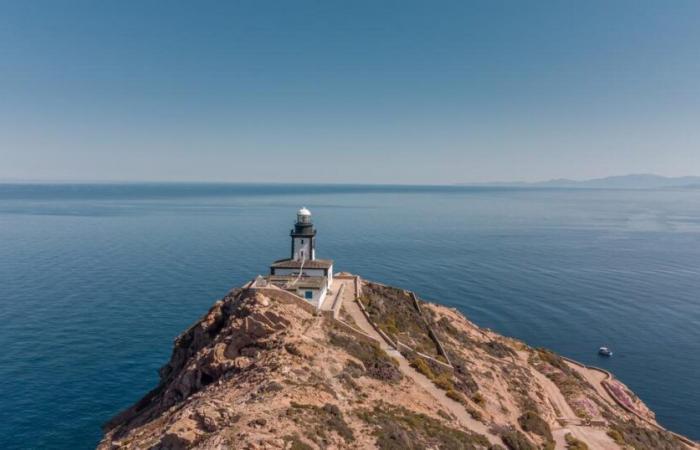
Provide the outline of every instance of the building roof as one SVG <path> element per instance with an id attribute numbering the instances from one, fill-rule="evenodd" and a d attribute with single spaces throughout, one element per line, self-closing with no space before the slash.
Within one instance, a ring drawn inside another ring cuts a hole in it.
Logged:
<path id="1" fill-rule="evenodd" d="M 327 287 L 327 282 L 325 277 L 322 278 L 315 277 L 311 278 L 303 278 L 299 279 L 296 283 L 289 287 L 295 288 L 310 289 L 317 289 L 321 290 Z"/>
<path id="2" fill-rule="evenodd" d="M 279 276 L 273 275 L 266 278 L 270 283 L 283 287 L 294 289 L 298 288 L 321 289 L 327 286 L 327 277 L 302 277 L 298 278 L 294 276 Z M 289 283 L 294 282 L 293 285 Z"/>
<path id="3" fill-rule="evenodd" d="M 333 264 L 333 260 L 321 259 L 316 259 L 312 260 L 306 260 L 303 264 L 303 268 L 310 269 L 326 269 L 330 268 Z M 271 265 L 272 268 L 295 268 L 297 269 L 301 267 L 301 261 L 290 259 L 284 259 L 273 262 Z"/>

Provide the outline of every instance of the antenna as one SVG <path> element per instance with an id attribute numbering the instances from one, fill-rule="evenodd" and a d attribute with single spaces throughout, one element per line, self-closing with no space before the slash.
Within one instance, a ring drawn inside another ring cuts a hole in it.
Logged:
<path id="1" fill-rule="evenodd" d="M 304 253 L 303 251 L 301 252 L 302 256 L 301 263 L 300 265 L 299 272 L 296 278 L 292 281 L 288 282 L 285 286 L 285 288 L 288 288 L 293 286 L 298 282 L 301 277 L 303 273 L 303 267 L 305 262 L 305 258 L 306 258 Z"/>

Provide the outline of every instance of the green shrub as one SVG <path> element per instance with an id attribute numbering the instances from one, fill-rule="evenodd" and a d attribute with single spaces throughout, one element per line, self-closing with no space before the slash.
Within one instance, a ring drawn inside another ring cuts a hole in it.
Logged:
<path id="1" fill-rule="evenodd" d="M 327 431 L 334 431 L 344 439 L 347 444 L 355 440 L 353 432 L 345 421 L 342 413 L 337 405 L 327 403 L 322 408 L 315 405 L 292 402 L 289 409 L 287 411 L 287 415 L 292 417 L 295 422 L 303 425 L 308 437 L 314 440 L 318 438 L 325 439 Z"/>
<path id="2" fill-rule="evenodd" d="M 645 428 L 632 421 L 623 422 L 618 420 L 613 422 L 611 429 L 608 433 L 614 440 L 623 442 L 625 446 L 630 446 L 636 450 L 684 450 L 688 447 L 667 431 Z"/>
<path id="3" fill-rule="evenodd" d="M 479 387 L 468 369 L 468 363 L 455 352 L 451 352 L 450 357 L 452 363 L 454 367 L 454 372 L 453 376 L 454 378 L 455 388 L 470 397 L 479 391 Z"/>
<path id="4" fill-rule="evenodd" d="M 440 372 L 441 368 L 437 367 L 437 364 L 433 363 L 432 365 L 423 358 L 415 356 L 410 359 L 410 365 L 420 373 L 424 375 L 428 378 L 439 388 L 446 391 L 453 390 L 455 386 L 451 372 L 448 369 Z"/>
<path id="5" fill-rule="evenodd" d="M 472 401 L 473 401 L 478 405 L 482 407 L 485 405 L 485 400 L 482 394 L 478 392 L 472 396 Z"/>
<path id="6" fill-rule="evenodd" d="M 449 374 L 443 373 L 436 377 L 432 380 L 435 385 L 439 388 L 446 391 L 454 389 L 454 384 L 452 378 Z"/>
<path id="7" fill-rule="evenodd" d="M 479 347 L 481 348 L 490 355 L 499 358 L 503 358 L 517 355 L 516 352 L 507 345 L 497 341 L 490 341 L 485 343 L 479 343 Z"/>
<path id="8" fill-rule="evenodd" d="M 454 400 L 463 404 L 467 403 L 466 402 L 463 395 L 460 393 L 454 390 L 448 390 L 446 393 L 447 397 L 448 397 Z"/>
<path id="9" fill-rule="evenodd" d="M 536 446 L 530 442 L 524 434 L 518 430 L 514 428 L 510 428 L 501 433 L 501 438 L 506 445 L 508 449 L 513 450 L 537 450 Z"/>
<path id="10" fill-rule="evenodd" d="M 536 351 L 540 359 L 556 368 L 568 373 L 571 369 L 561 357 L 550 350 L 543 348 L 537 348 Z"/>
<path id="11" fill-rule="evenodd" d="M 422 358 L 415 356 L 410 361 L 410 365 L 414 368 L 419 372 L 427 377 L 432 380 L 435 378 L 435 375 L 430 367 L 426 361 Z"/>
<path id="12" fill-rule="evenodd" d="M 612 438 L 615 442 L 617 444 L 624 447 L 625 443 L 624 438 L 620 432 L 614 429 L 612 429 L 607 432 L 608 436 Z"/>
<path id="13" fill-rule="evenodd" d="M 300 438 L 297 434 L 293 436 L 286 436 L 283 438 L 286 445 L 292 443 L 288 450 L 313 450 L 312 447 L 300 440 Z"/>
<path id="14" fill-rule="evenodd" d="M 574 437 L 570 432 L 565 435 L 565 439 L 567 446 L 567 450 L 588 450 L 588 446 L 582 441 Z"/>
<path id="15" fill-rule="evenodd" d="M 543 419 L 534 411 L 527 411 L 518 418 L 518 422 L 524 431 L 533 433 L 543 437 L 546 441 L 553 441 L 551 430 L 547 422 Z"/>
<path id="16" fill-rule="evenodd" d="M 362 304 L 366 306 L 366 310 L 372 321 L 378 325 L 380 329 L 392 336 L 398 338 L 404 343 L 413 348 L 434 357 L 439 354 L 435 341 L 431 338 L 428 326 L 420 313 L 415 307 L 409 293 L 402 289 L 366 282 L 363 286 L 363 295 L 361 299 Z"/>
<path id="17" fill-rule="evenodd" d="M 452 416 L 443 410 L 441 409 L 437 411 L 437 413 L 438 415 L 443 418 L 450 421 L 453 420 Z"/>
<path id="18" fill-rule="evenodd" d="M 333 332 L 330 335 L 330 343 L 346 350 L 349 354 L 358 359 L 362 362 L 365 368 L 367 376 L 384 381 L 393 382 L 398 382 L 402 377 L 401 373 L 398 368 L 398 363 L 380 348 L 378 344 L 361 341 L 343 333 Z"/>
<path id="19" fill-rule="evenodd" d="M 469 415 L 474 419 L 478 421 L 482 421 L 483 417 L 483 415 L 480 411 L 475 408 L 474 408 L 467 404 L 466 409 Z"/>
<path id="20" fill-rule="evenodd" d="M 418 414 L 401 407 L 376 406 L 373 410 L 362 410 L 357 413 L 359 417 L 373 427 L 377 447 L 383 450 L 399 450 L 433 448 L 438 448 L 442 450 L 459 450 L 481 448 L 488 448 L 490 444 L 485 436 L 475 433 L 456 429 L 447 426 L 440 421 L 424 414 Z"/>
<path id="21" fill-rule="evenodd" d="M 385 330 L 390 336 L 394 336 L 399 334 L 401 332 L 400 331 L 397 326 L 395 321 L 394 318 L 389 318 L 379 327 Z"/>

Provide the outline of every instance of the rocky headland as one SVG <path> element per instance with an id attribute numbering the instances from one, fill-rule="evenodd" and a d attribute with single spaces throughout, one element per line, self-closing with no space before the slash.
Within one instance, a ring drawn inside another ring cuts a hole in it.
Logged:
<path id="1" fill-rule="evenodd" d="M 161 369 L 159 385 L 131 407 L 107 422 L 99 449 L 409 449 L 631 449 L 644 450 L 697 448 L 693 442 L 659 427 L 652 412 L 633 392 L 609 373 L 577 363 L 475 325 L 456 310 L 419 300 L 413 293 L 344 274 L 336 278 L 329 310 L 317 311 L 302 299 L 275 287 L 256 288 L 252 283 L 230 292 L 176 339 L 170 361 Z"/>

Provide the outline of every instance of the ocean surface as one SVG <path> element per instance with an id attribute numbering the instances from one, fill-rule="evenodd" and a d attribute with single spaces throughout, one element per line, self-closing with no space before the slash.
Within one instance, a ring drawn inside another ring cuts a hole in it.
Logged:
<path id="1" fill-rule="evenodd" d="M 134 402 L 157 384 L 157 369 L 167 361 L 174 338 L 229 290 L 266 271 L 270 262 L 289 254 L 289 232 L 299 206 L 311 208 L 318 231 L 317 257 L 335 259 L 337 269 L 414 290 L 425 299 L 456 307 L 478 324 L 612 371 L 656 412 L 662 425 L 700 440 L 700 190 L 582 190 L 445 187 L 193 184 L 0 185 L 0 449 L 90 449 L 101 437 L 100 424 Z M 595 353 L 600 345 L 610 345 L 616 356 L 606 360 Z"/>

